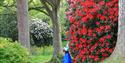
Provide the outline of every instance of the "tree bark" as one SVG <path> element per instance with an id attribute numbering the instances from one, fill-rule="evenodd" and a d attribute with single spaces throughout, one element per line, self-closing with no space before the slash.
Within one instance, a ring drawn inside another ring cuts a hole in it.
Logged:
<path id="1" fill-rule="evenodd" d="M 125 57 L 125 0 L 119 0 L 119 12 L 118 25 L 118 36 L 116 46 L 114 52 L 112 53 L 111 58 L 121 58 Z"/>
<path id="2" fill-rule="evenodd" d="M 44 6 L 43 6 L 45 9 L 47 13 L 43 13 L 46 14 L 51 18 L 53 26 L 53 47 L 54 51 L 53 52 L 53 56 L 50 62 L 51 63 L 61 63 L 61 60 L 60 62 L 62 55 L 62 50 L 61 46 L 62 47 L 61 37 L 61 33 L 60 29 L 61 31 L 60 27 L 60 23 L 58 19 L 58 12 L 60 5 L 60 0 L 40 0 L 41 2 Z"/>
<path id="3" fill-rule="evenodd" d="M 54 50 L 53 55 L 54 58 L 58 57 L 58 54 L 59 56 L 62 52 L 61 44 L 62 46 L 61 38 L 61 34 L 60 23 L 58 19 L 58 11 L 57 13 L 56 9 L 52 11 L 52 16 L 51 16 L 53 27 L 53 46 Z"/>
<path id="4" fill-rule="evenodd" d="M 25 47 L 29 49 L 30 49 L 30 42 L 29 29 L 28 15 L 28 0 L 17 0 L 17 12 L 18 26 L 18 41 Z"/>

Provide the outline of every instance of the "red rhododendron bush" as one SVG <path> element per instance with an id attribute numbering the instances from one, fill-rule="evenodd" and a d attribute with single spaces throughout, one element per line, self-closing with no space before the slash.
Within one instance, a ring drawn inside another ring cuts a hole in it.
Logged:
<path id="1" fill-rule="evenodd" d="M 70 26 L 69 30 L 70 36 L 69 38 L 70 42 L 69 47 L 70 45 L 70 51 L 73 57 L 73 63 L 85 63 L 92 62 L 90 63 L 97 62 L 101 61 L 110 56 L 114 49 L 117 38 L 117 33 L 118 15 L 118 0 L 68 0 L 69 5 L 68 10 L 66 13 L 67 14 L 67 18 L 70 22 Z"/>

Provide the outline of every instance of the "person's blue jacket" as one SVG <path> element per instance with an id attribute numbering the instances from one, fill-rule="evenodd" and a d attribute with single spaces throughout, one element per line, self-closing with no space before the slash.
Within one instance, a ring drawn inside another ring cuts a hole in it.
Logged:
<path id="1" fill-rule="evenodd" d="M 72 63 L 72 60 L 70 55 L 68 51 L 66 51 L 62 61 L 62 63 Z"/>

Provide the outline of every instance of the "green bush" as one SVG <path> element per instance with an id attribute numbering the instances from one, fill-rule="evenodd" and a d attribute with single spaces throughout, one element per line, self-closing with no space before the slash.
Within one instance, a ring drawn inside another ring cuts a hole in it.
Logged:
<path id="1" fill-rule="evenodd" d="M 30 59 L 28 51 L 26 49 L 16 42 L 12 42 L 12 40 L 4 38 L 0 38 L 0 63 L 30 63 L 29 60 Z"/>

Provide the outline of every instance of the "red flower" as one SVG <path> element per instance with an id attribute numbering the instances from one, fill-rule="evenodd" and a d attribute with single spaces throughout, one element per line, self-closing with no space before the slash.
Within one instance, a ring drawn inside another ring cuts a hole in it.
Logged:
<path id="1" fill-rule="evenodd" d="M 86 58 L 84 55 L 82 58 L 82 62 L 83 62 L 87 59 Z"/>
<path id="2" fill-rule="evenodd" d="M 93 33 L 93 37 L 96 37 L 98 35 L 94 34 Z"/>
<path id="3" fill-rule="evenodd" d="M 108 54 L 104 53 L 103 52 L 102 56 L 105 57 L 110 56 Z"/>
<path id="4" fill-rule="evenodd" d="M 100 7 L 101 6 L 105 4 L 105 3 L 106 2 L 102 1 L 100 2 L 99 3 Z"/>
<path id="5" fill-rule="evenodd" d="M 96 25 L 100 25 L 100 22 L 96 22 Z"/>
<path id="6" fill-rule="evenodd" d="M 87 34 L 87 30 L 84 26 L 81 31 L 82 34 L 85 35 Z"/>
<path id="7" fill-rule="evenodd" d="M 106 58 L 102 57 L 101 60 L 102 61 Z"/>
<path id="8" fill-rule="evenodd" d="M 106 16 L 101 16 L 100 19 L 104 21 L 107 19 Z"/>
<path id="9" fill-rule="evenodd" d="M 72 16 L 71 16 L 69 16 L 68 19 L 69 19 L 72 24 L 75 20 Z"/>
<path id="10" fill-rule="evenodd" d="M 88 33 L 92 33 L 92 29 L 88 29 Z"/>
<path id="11" fill-rule="evenodd" d="M 86 43 L 81 46 L 86 47 L 87 47 L 87 44 Z"/>
<path id="12" fill-rule="evenodd" d="M 89 58 L 92 59 L 94 58 L 94 55 L 89 55 Z"/>
<path id="13" fill-rule="evenodd" d="M 103 14 L 106 15 L 107 13 L 107 11 L 104 11 Z"/>
<path id="14" fill-rule="evenodd" d="M 75 4 L 71 4 L 71 7 L 76 7 L 76 5 Z"/>
<path id="15" fill-rule="evenodd" d="M 105 42 L 105 39 L 103 37 L 98 40 L 101 42 Z"/>
<path id="16" fill-rule="evenodd" d="M 85 51 L 81 50 L 78 52 L 82 55 L 86 54 L 85 53 Z"/>
<path id="17" fill-rule="evenodd" d="M 90 7 L 96 5 L 93 1 L 86 1 L 80 4 L 83 6 L 88 7 Z"/>
<path id="18" fill-rule="evenodd" d="M 96 32 L 101 33 L 102 30 L 100 28 L 96 28 Z"/>
<path id="19" fill-rule="evenodd" d="M 81 20 L 86 23 L 88 21 L 88 17 L 83 17 Z"/>
<path id="20" fill-rule="evenodd" d="M 111 26 L 109 25 L 107 25 L 105 26 L 106 30 L 112 29 L 111 28 Z"/>
<path id="21" fill-rule="evenodd" d="M 113 49 L 109 49 L 109 52 L 112 53 L 113 51 Z"/>
<path id="22" fill-rule="evenodd" d="M 107 39 L 109 39 L 113 36 L 111 35 L 106 36 Z"/>
<path id="23" fill-rule="evenodd" d="M 88 36 L 92 36 L 92 33 L 88 33 Z"/>
<path id="24" fill-rule="evenodd" d="M 100 26 L 100 29 L 103 30 L 104 30 L 105 27 L 104 26 Z"/>
<path id="25" fill-rule="evenodd" d="M 78 9 L 77 11 L 76 9 L 76 14 L 78 14 L 78 16 L 82 17 L 83 15 L 82 11 Z"/>
<path id="26" fill-rule="evenodd" d="M 105 49 L 103 48 L 101 48 L 100 52 L 105 52 Z"/>
<path id="27" fill-rule="evenodd" d="M 77 31 L 79 35 L 82 35 L 81 30 L 79 28 Z"/>
<path id="28" fill-rule="evenodd" d="M 86 18 L 87 16 L 88 18 L 93 19 L 95 17 L 91 14 L 87 14 Z"/>
<path id="29" fill-rule="evenodd" d="M 109 46 L 109 43 L 107 41 L 106 46 Z"/>
<path id="30" fill-rule="evenodd" d="M 96 61 L 100 60 L 99 59 L 98 56 L 95 56 L 94 59 Z"/>
<path id="31" fill-rule="evenodd" d="M 80 41 L 84 43 L 87 41 L 85 38 L 80 38 Z"/>

